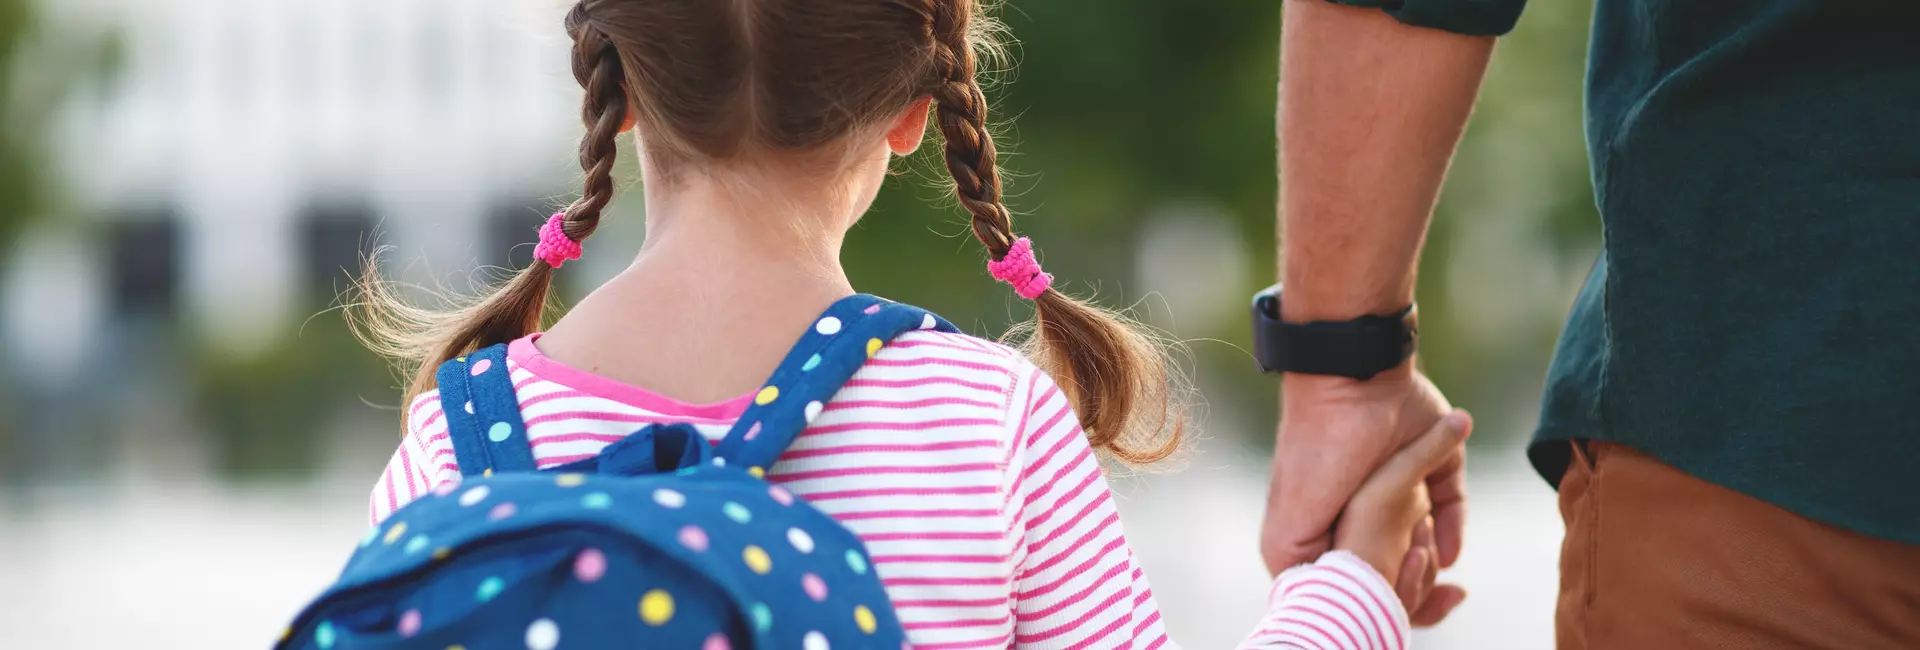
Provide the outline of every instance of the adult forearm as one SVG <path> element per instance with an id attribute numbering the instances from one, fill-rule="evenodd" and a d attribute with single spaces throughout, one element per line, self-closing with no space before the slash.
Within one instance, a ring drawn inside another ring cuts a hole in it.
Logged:
<path id="1" fill-rule="evenodd" d="M 1346 320 L 1363 314 L 1392 312 L 1412 302 L 1418 257 L 1441 182 L 1467 120 L 1493 45 L 1493 39 L 1405 25 L 1379 10 L 1336 5 L 1320 0 L 1289 0 L 1285 3 L 1278 119 L 1283 282 L 1286 288 L 1282 317 L 1289 321 Z"/>

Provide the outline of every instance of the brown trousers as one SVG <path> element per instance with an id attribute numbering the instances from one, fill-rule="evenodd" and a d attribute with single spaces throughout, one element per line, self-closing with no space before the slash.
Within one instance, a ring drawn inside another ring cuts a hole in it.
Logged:
<path id="1" fill-rule="evenodd" d="M 1566 531 L 1561 560 L 1561 586 L 1555 617 L 1558 650 L 1593 650 L 1687 648 L 1772 649 L 1920 649 L 1920 547 L 1866 536 L 1805 518 L 1749 496 L 1697 479 L 1631 448 L 1595 441 L 1585 447 L 1575 444 L 1574 457 L 1558 491 Z"/>

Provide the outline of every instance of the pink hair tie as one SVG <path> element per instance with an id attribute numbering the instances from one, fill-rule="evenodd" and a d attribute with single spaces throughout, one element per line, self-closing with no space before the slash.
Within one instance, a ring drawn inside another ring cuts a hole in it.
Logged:
<path id="1" fill-rule="evenodd" d="M 581 244 L 567 236 L 564 230 L 565 212 L 555 214 L 539 229 L 539 240 L 533 253 L 535 258 L 547 262 L 551 267 L 558 268 L 566 261 L 580 258 L 582 251 Z"/>
<path id="2" fill-rule="evenodd" d="M 1024 236 L 1014 242 L 1002 259 L 989 262 L 988 268 L 993 277 L 1014 287 L 1016 293 L 1025 299 L 1032 300 L 1036 299 L 1050 288 L 1053 276 L 1043 271 L 1033 252 L 1030 240 Z"/>

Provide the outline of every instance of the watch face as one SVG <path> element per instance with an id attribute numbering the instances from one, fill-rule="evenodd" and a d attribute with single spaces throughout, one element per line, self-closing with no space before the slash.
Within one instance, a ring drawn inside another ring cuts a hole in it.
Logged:
<path id="1" fill-rule="evenodd" d="M 1256 296 L 1255 305 L 1255 309 L 1259 314 L 1272 319 L 1279 319 L 1279 302 L 1278 297 L 1270 294 L 1261 294 Z"/>

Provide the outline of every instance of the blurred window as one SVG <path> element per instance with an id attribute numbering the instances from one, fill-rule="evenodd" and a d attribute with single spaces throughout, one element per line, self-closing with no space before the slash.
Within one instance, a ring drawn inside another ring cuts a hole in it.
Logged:
<path id="1" fill-rule="evenodd" d="M 123 220 L 108 222 L 106 229 L 111 258 L 110 286 L 112 306 L 116 315 L 147 315 L 171 313 L 179 298 L 182 234 L 180 225 L 169 212 L 154 212 Z"/>
<path id="2" fill-rule="evenodd" d="M 351 278 L 358 274 L 364 256 L 374 249 L 377 224 L 376 214 L 367 204 L 357 202 L 330 201 L 315 204 L 302 215 L 301 247 L 305 263 L 305 277 L 311 288 L 329 297 L 348 287 Z"/>
<path id="3" fill-rule="evenodd" d="M 541 201 L 530 200 L 521 202 L 504 202 L 496 205 L 488 214 L 488 248 L 481 260 L 482 264 L 517 269 L 522 268 L 531 262 L 534 245 L 538 239 L 538 230 L 552 212 L 550 206 Z"/>

